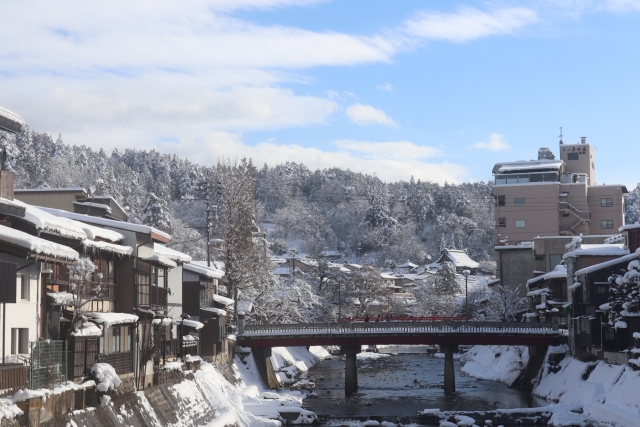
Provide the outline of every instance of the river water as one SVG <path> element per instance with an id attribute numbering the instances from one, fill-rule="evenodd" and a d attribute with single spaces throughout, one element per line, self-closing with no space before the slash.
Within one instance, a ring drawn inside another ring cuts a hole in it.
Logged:
<path id="1" fill-rule="evenodd" d="M 439 409 L 443 411 L 459 410 L 464 411 L 522 408 L 544 406 L 548 403 L 520 390 L 510 389 L 503 383 L 473 378 L 460 371 L 460 363 L 456 360 L 455 364 L 456 384 L 456 394 L 449 396 L 444 395 L 443 387 L 444 359 L 427 355 L 427 346 L 393 346 L 380 349 L 380 353 L 361 353 L 358 357 L 358 395 L 347 399 L 344 393 L 344 374 L 345 364 L 343 356 L 335 356 L 316 365 L 304 375 L 309 378 L 315 378 L 316 383 L 315 394 L 319 397 L 306 399 L 304 406 L 313 411 L 324 421 L 325 426 L 342 425 L 344 419 L 365 419 L 370 416 L 376 416 L 391 420 L 397 417 L 406 420 L 424 409 Z"/>

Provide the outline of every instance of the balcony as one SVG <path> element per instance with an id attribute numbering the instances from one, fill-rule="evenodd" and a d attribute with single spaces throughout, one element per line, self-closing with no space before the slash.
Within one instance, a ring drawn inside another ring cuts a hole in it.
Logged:
<path id="1" fill-rule="evenodd" d="M 138 306 L 145 306 L 149 307 L 153 310 L 157 310 L 166 311 L 168 303 L 168 292 L 167 288 L 163 288 L 155 286 L 148 286 L 140 285 L 138 295 Z"/>

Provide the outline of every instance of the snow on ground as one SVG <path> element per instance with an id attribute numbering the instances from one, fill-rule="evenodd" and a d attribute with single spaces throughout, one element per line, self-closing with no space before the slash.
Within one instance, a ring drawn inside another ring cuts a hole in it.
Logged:
<path id="1" fill-rule="evenodd" d="M 533 395 L 558 403 L 548 405 L 554 414 L 548 423 L 554 427 L 586 425 L 590 422 L 597 422 L 607 426 L 630 426 L 637 425 L 640 418 L 640 371 L 634 371 L 631 367 L 620 365 L 610 365 L 602 361 L 585 363 L 569 356 L 564 357 L 556 366 L 551 366 L 548 361 L 551 354 L 563 354 L 567 352 L 567 345 L 549 348 L 538 384 L 533 391 Z M 529 356 L 523 354 L 521 360 L 514 348 L 509 349 L 503 346 L 475 346 L 462 359 L 464 364 L 462 371 L 475 377 L 502 381 L 508 383 L 520 373 L 515 369 L 521 362 L 524 367 Z"/>
<path id="2" fill-rule="evenodd" d="M 511 384 L 516 380 L 527 364 L 529 356 L 527 347 L 509 346 L 474 346 L 460 358 L 463 365 L 462 372 L 477 378 L 499 381 L 507 384 Z"/>
<path id="3" fill-rule="evenodd" d="M 640 417 L 640 398 L 638 394 L 640 387 L 640 371 L 635 371 L 628 366 L 610 365 L 601 361 L 588 363 L 581 362 L 571 357 L 567 357 L 558 364 L 560 371 L 553 373 L 545 369 L 539 384 L 534 390 L 534 395 L 562 403 L 582 408 L 585 420 L 597 421 L 612 426 L 637 425 L 637 421 Z M 559 348 L 552 348 L 553 352 Z"/>
<path id="4" fill-rule="evenodd" d="M 241 402 L 246 412 L 254 416 L 271 418 L 285 415 L 292 419 L 291 424 L 311 424 L 316 417 L 314 413 L 301 409 L 302 401 L 306 394 L 296 390 L 282 390 L 277 392 L 265 389 L 252 356 L 248 356 L 241 360 L 239 356 L 235 358 L 235 366 L 240 383 L 239 389 L 241 396 Z M 273 347 L 271 359 L 272 365 L 280 381 L 286 384 L 293 384 L 297 375 L 307 370 L 325 358 L 332 357 L 323 347 L 312 347 L 308 350 L 304 347 Z"/>

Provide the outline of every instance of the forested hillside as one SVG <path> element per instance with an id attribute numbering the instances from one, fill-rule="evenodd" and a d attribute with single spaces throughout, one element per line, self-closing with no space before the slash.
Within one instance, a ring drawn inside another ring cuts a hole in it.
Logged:
<path id="1" fill-rule="evenodd" d="M 327 249 L 341 249 L 379 265 L 410 260 L 418 264 L 437 254 L 441 247 L 464 249 L 477 261 L 491 260 L 493 253 L 493 205 L 490 182 L 450 184 L 417 181 L 385 183 L 375 176 L 340 169 L 310 170 L 301 163 L 255 166 L 249 162 L 248 167 L 254 178 L 255 207 L 258 221 L 274 223 L 279 237 L 300 239 L 304 252 L 315 253 Z M 84 187 L 93 195 L 108 194 L 117 199 L 127 210 L 131 221 L 150 224 L 173 234 L 172 246 L 200 259 L 204 258 L 204 233 L 206 200 L 209 196 L 215 206 L 219 193 L 218 165 L 201 166 L 184 158 L 152 151 L 128 149 L 123 152 L 115 150 L 109 155 L 103 150 L 96 151 L 86 146 L 72 146 L 65 144 L 61 136 L 55 139 L 47 134 L 33 131 L 26 125 L 23 132 L 15 137 L 0 132 L 0 141 L 6 152 L 5 168 L 16 172 L 16 188 L 61 187 Z M 627 202 L 627 221 L 639 220 L 640 185 Z M 271 237 L 270 242 L 277 249 L 284 250 L 284 243 Z M 214 220 L 214 238 L 218 231 Z"/>

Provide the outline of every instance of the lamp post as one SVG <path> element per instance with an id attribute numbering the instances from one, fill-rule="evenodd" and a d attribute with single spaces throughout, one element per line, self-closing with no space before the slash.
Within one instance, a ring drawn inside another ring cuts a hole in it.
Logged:
<path id="1" fill-rule="evenodd" d="M 468 270 L 463 270 L 462 273 L 465 277 L 465 318 L 468 323 L 469 318 L 468 307 L 468 276 L 470 275 L 470 271 Z"/>

